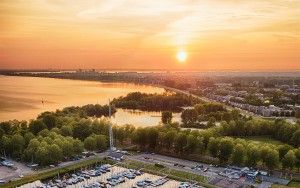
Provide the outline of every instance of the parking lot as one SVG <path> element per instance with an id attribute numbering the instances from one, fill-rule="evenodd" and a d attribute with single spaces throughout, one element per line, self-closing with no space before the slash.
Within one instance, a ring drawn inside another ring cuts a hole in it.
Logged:
<path id="1" fill-rule="evenodd" d="M 13 180 L 22 177 L 24 175 L 32 173 L 33 171 L 28 167 L 24 164 L 13 161 L 13 167 L 1 166 L 0 167 L 0 179 L 6 181 Z"/>
<path id="2" fill-rule="evenodd" d="M 234 169 L 223 167 L 219 167 L 207 164 L 191 161 L 160 155 L 152 153 L 153 154 L 146 153 L 135 155 L 136 156 L 130 156 L 130 159 L 136 160 L 142 162 L 153 164 L 158 163 L 165 166 L 169 168 L 196 174 L 206 177 L 210 183 L 215 185 L 219 187 L 225 187 L 223 188 L 232 187 L 236 187 L 253 186 L 257 187 L 266 188 L 270 187 L 275 182 L 279 183 L 286 184 L 290 181 L 275 177 L 266 176 L 262 179 L 265 180 L 260 184 L 255 183 L 255 181 L 249 179 L 246 175 L 242 175 L 241 170 L 238 175 L 239 176 L 235 176 L 230 173 L 229 174 L 223 173 Z"/>
<path id="3" fill-rule="evenodd" d="M 156 154 L 147 154 L 143 153 L 145 154 L 134 155 L 136 156 L 130 156 L 130 159 L 132 159 L 147 163 L 149 163 L 153 164 L 158 163 L 168 167 L 172 169 L 174 169 L 191 173 L 197 174 L 205 177 L 209 179 L 209 180 L 215 177 L 220 169 L 221 168 L 215 167 L 210 167 L 210 166 L 206 164 L 202 164 L 205 167 L 210 169 L 205 172 L 201 171 L 192 168 L 202 163 L 180 159 L 172 157 L 165 156 Z"/>
<path id="4" fill-rule="evenodd" d="M 200 175 L 206 178 L 209 183 L 215 185 L 219 187 L 235 187 L 252 186 L 266 188 L 271 186 L 273 182 L 282 182 L 282 184 L 287 184 L 288 180 L 281 179 L 273 176 L 267 176 L 263 178 L 263 182 L 260 184 L 256 184 L 254 180 L 249 179 L 248 173 L 251 177 L 252 170 L 243 171 L 238 167 L 220 167 L 202 163 L 170 157 L 156 154 L 152 153 L 142 153 L 144 154 L 132 155 L 126 156 L 127 159 L 134 160 L 145 163 L 152 164 L 159 164 L 168 167 L 168 168 L 195 174 Z M 15 162 L 13 162 L 15 166 L 11 167 L 0 166 L 0 180 L 8 181 L 17 179 L 26 174 L 35 173 L 35 172 L 23 164 Z M 112 175 L 127 170 L 124 168 L 113 166 L 110 172 L 100 175 L 96 177 L 92 177 L 84 181 L 76 183 L 76 187 L 78 187 L 77 185 L 88 187 L 90 184 L 100 182 L 107 184 L 107 178 Z M 161 177 L 149 174 L 143 174 L 140 176 L 138 176 L 133 179 L 126 179 L 126 181 L 121 184 L 127 186 L 120 186 L 123 187 L 131 187 L 138 183 L 136 182 L 142 181 L 146 179 L 153 181 L 157 180 L 158 182 L 165 181 L 158 179 L 163 177 Z M 169 180 L 160 187 L 176 187 L 180 187 L 180 182 Z M 79 161 L 69 161 L 60 164 L 60 165 L 53 168 L 59 168 L 70 165 L 74 164 Z M 38 181 L 31 185 L 24 185 L 24 187 L 34 187 L 42 183 Z M 192 182 L 194 180 L 190 177 L 186 177 L 187 181 Z M 101 153 L 96 156 L 105 156 L 104 153 Z M 83 159 L 78 160 L 80 161 L 89 159 L 90 157 Z M 113 187 L 119 186 L 119 183 Z M 68 185 L 68 187 L 72 187 L 72 185 Z"/>
<path id="5" fill-rule="evenodd" d="M 0 163 L 0 181 L 1 183 L 6 182 L 13 181 L 20 178 L 20 177 L 37 173 L 45 172 L 56 169 L 72 165 L 83 161 L 92 159 L 96 157 L 98 157 L 102 158 L 107 155 L 107 152 L 101 152 L 103 153 L 98 153 L 95 155 L 93 155 L 75 160 L 66 161 L 61 163 L 56 166 L 50 166 L 39 169 L 33 170 L 34 168 L 29 167 L 24 163 L 20 163 L 15 161 L 7 160 L 13 163 L 13 165 L 12 167 L 8 167 L 3 165 Z"/>

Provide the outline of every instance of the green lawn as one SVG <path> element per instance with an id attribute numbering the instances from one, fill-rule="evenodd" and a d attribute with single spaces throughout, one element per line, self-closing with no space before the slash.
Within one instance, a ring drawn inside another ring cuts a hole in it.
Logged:
<path id="1" fill-rule="evenodd" d="M 278 146 L 279 145 L 283 145 L 284 143 L 280 141 L 274 139 L 270 137 L 264 136 L 251 136 L 247 137 L 240 137 L 238 138 L 244 139 L 248 141 L 250 141 L 257 144 L 270 144 Z"/>
<path id="2" fill-rule="evenodd" d="M 287 186 L 276 184 L 274 184 L 270 187 L 273 188 L 299 188 L 300 186 L 300 182 L 298 181 L 291 181 Z"/>
<path id="3" fill-rule="evenodd" d="M 288 187 L 295 187 L 299 188 L 300 186 L 300 181 L 298 181 L 292 180 L 288 185 Z"/>

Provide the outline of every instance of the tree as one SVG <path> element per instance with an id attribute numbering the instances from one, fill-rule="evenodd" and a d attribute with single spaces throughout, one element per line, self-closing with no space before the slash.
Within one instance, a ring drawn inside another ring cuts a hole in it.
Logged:
<path id="1" fill-rule="evenodd" d="M 10 137 L 6 135 L 4 135 L 1 140 L 3 147 L 3 151 L 5 155 L 11 155 L 13 151 L 13 149 L 11 137 Z M 2 148 L 1 149 L 2 151 Z"/>
<path id="2" fill-rule="evenodd" d="M 3 130 L 5 134 L 11 134 L 12 132 L 12 126 L 10 122 L 0 122 L 0 126 L 2 130 Z"/>
<path id="3" fill-rule="evenodd" d="M 288 168 L 292 169 L 294 166 L 297 160 L 296 156 L 295 155 L 294 151 L 291 150 L 287 152 L 282 160 L 282 165 L 283 169 Z"/>
<path id="4" fill-rule="evenodd" d="M 297 147 L 300 146 L 300 129 L 297 130 L 297 131 L 293 133 L 293 135 L 291 139 L 293 145 Z"/>
<path id="5" fill-rule="evenodd" d="M 28 145 L 27 149 L 31 149 L 35 151 L 37 150 L 40 144 L 41 143 L 37 140 L 39 139 L 34 138 L 31 140 L 30 141 Z"/>
<path id="6" fill-rule="evenodd" d="M 42 119 L 44 124 L 46 125 L 49 130 L 55 127 L 56 125 L 56 119 L 55 115 L 54 115 L 51 113 L 44 115 Z"/>
<path id="7" fill-rule="evenodd" d="M 97 148 L 97 142 L 95 138 L 91 136 L 87 137 L 84 141 L 84 145 L 85 149 L 92 151 L 96 150 Z"/>
<path id="8" fill-rule="evenodd" d="M 84 145 L 79 139 L 75 139 L 73 143 L 74 152 L 75 154 L 79 154 L 83 152 L 84 150 Z"/>
<path id="9" fill-rule="evenodd" d="M 51 154 L 50 161 L 51 164 L 56 163 L 62 160 L 63 158 L 63 154 L 62 150 L 58 145 L 54 144 L 53 144 L 49 146 L 49 153 Z"/>
<path id="10" fill-rule="evenodd" d="M 135 130 L 135 126 L 130 124 L 126 124 L 125 126 L 124 124 L 124 130 L 126 133 L 126 134 L 128 137 L 132 135 Z"/>
<path id="11" fill-rule="evenodd" d="M 198 137 L 197 140 L 198 144 L 196 145 L 198 146 L 197 149 L 200 154 L 203 154 L 204 153 L 206 148 L 205 147 L 204 138 L 202 137 Z"/>
<path id="12" fill-rule="evenodd" d="M 219 146 L 219 140 L 213 137 L 212 136 L 209 140 L 208 145 L 208 150 L 213 157 L 217 157 L 218 156 Z"/>
<path id="13" fill-rule="evenodd" d="M 95 137 L 96 143 L 96 150 L 102 150 L 107 149 L 108 145 L 108 140 L 106 136 L 102 135 L 93 135 L 94 139 Z"/>
<path id="14" fill-rule="evenodd" d="M 182 121 L 185 126 L 190 126 L 196 122 L 197 121 L 198 113 L 195 109 L 187 109 L 183 111 L 181 115 L 181 117 Z"/>
<path id="15" fill-rule="evenodd" d="M 25 144 L 25 140 L 24 140 L 23 136 L 19 135 L 20 134 L 16 134 L 12 136 L 11 141 L 12 146 L 13 150 L 13 156 L 18 157 L 23 153 L 24 148 Z"/>
<path id="16" fill-rule="evenodd" d="M 237 110 L 235 109 L 231 111 L 232 118 L 235 120 L 237 120 L 240 116 L 240 112 Z"/>
<path id="17" fill-rule="evenodd" d="M 172 122 L 172 112 L 170 111 L 164 111 L 162 112 L 162 116 L 161 120 L 163 124 L 167 124 Z"/>
<path id="18" fill-rule="evenodd" d="M 258 147 L 253 145 L 249 145 L 248 147 L 247 154 L 247 164 L 250 166 L 255 167 L 260 158 L 260 151 Z"/>
<path id="19" fill-rule="evenodd" d="M 175 149 L 178 153 L 182 153 L 184 150 L 187 143 L 187 138 L 186 134 L 182 133 L 178 133 L 175 138 Z"/>
<path id="20" fill-rule="evenodd" d="M 186 150 L 190 153 L 194 153 L 197 148 L 198 144 L 198 141 L 196 137 L 192 135 L 189 135 L 187 138 L 187 143 Z"/>
<path id="21" fill-rule="evenodd" d="M 171 149 L 173 145 L 176 134 L 176 131 L 172 130 L 171 130 L 169 131 L 165 134 L 165 135 L 163 139 L 163 142 L 166 148 Z"/>
<path id="22" fill-rule="evenodd" d="M 29 129 L 32 133 L 36 135 L 38 133 L 44 129 L 48 128 L 47 127 L 41 119 L 39 119 L 31 121 L 29 125 Z"/>
<path id="23" fill-rule="evenodd" d="M 134 109 L 164 111 L 164 110 L 179 111 L 181 106 L 190 106 L 197 102 L 201 101 L 200 100 L 181 94 L 176 93 L 171 95 L 167 93 L 161 94 L 148 94 L 137 92 L 133 92 L 135 93 L 129 93 L 127 96 L 118 98 L 113 100 L 112 103 L 117 107 L 121 108 Z"/>
<path id="24" fill-rule="evenodd" d="M 58 133 L 56 134 L 61 134 L 61 130 L 59 128 L 55 127 L 51 129 L 50 133 L 53 132 Z"/>
<path id="25" fill-rule="evenodd" d="M 149 144 L 149 148 L 153 150 L 155 149 L 157 142 L 159 133 L 157 129 L 156 128 L 152 128 L 152 127 L 148 129 L 147 130 L 147 143 Z"/>
<path id="26" fill-rule="evenodd" d="M 219 148 L 219 156 L 218 156 L 221 163 L 226 162 L 227 162 L 231 155 L 233 150 L 234 145 L 232 139 L 231 139 L 227 137 L 226 138 L 222 138 L 220 141 Z"/>
<path id="27" fill-rule="evenodd" d="M 29 132 L 24 135 L 25 145 L 27 146 L 31 140 L 35 137 L 34 134 L 33 134 L 30 132 Z"/>
<path id="28" fill-rule="evenodd" d="M 205 108 L 203 104 L 196 104 L 194 107 L 195 109 L 198 113 L 200 115 L 205 113 Z"/>
<path id="29" fill-rule="evenodd" d="M 40 145 L 40 143 L 37 138 L 34 138 L 30 140 L 28 145 L 26 149 L 24 150 L 23 159 L 26 161 L 35 162 L 33 161 L 38 162 L 34 160 L 36 160 L 36 156 L 35 154 Z"/>
<path id="30" fill-rule="evenodd" d="M 63 150 L 63 154 L 65 157 L 69 157 L 73 156 L 74 152 L 73 144 L 72 141 L 73 143 L 73 138 L 70 137 L 64 140 L 63 141 L 61 146 L 62 152 Z"/>
<path id="31" fill-rule="evenodd" d="M 73 131 L 72 127 L 68 125 L 63 125 L 65 126 L 62 126 L 60 130 L 61 130 L 61 134 L 64 136 L 72 136 L 73 135 Z"/>
<path id="32" fill-rule="evenodd" d="M 96 120 L 93 121 L 91 125 L 91 129 L 90 127 L 92 133 L 97 134 L 101 134 L 108 135 L 109 131 L 109 127 L 111 123 L 110 121 L 109 123 L 109 121 L 105 119 L 101 119 L 100 121 Z"/>
<path id="33" fill-rule="evenodd" d="M 40 146 L 39 148 L 38 146 L 37 152 L 35 152 L 36 159 L 38 164 L 42 165 L 40 166 L 44 166 L 52 163 L 49 162 L 51 162 L 50 160 L 51 156 L 47 148 L 47 145 L 46 147 Z"/>
<path id="34" fill-rule="evenodd" d="M 300 148 L 299 148 L 295 150 L 295 154 L 296 158 L 295 166 L 298 168 L 298 172 L 299 172 L 300 164 Z"/>
<path id="35" fill-rule="evenodd" d="M 278 166 L 279 162 L 279 155 L 278 151 L 277 151 L 273 149 L 269 148 L 267 154 L 266 152 L 266 156 L 265 156 L 263 161 L 268 169 L 271 170 L 272 170 L 276 167 Z"/>
<path id="36" fill-rule="evenodd" d="M 215 125 L 216 119 L 214 117 L 210 117 L 207 123 L 207 126 L 208 128 L 216 126 Z"/>
<path id="37" fill-rule="evenodd" d="M 225 112 L 223 113 L 222 114 L 221 120 L 222 118 L 222 120 L 227 122 L 228 123 L 233 119 L 232 116 L 233 115 L 229 112 Z"/>
<path id="38" fill-rule="evenodd" d="M 0 126 L 0 140 L 2 137 L 5 133 L 5 132 Z"/>
<path id="39" fill-rule="evenodd" d="M 127 135 L 127 133 L 124 126 L 120 127 L 116 128 L 118 127 L 113 127 L 114 129 L 113 128 L 114 135 L 117 141 L 118 140 L 122 145 L 123 143 L 123 142 Z"/>
<path id="40" fill-rule="evenodd" d="M 91 133 L 90 124 L 91 126 L 91 121 L 86 119 L 82 119 L 77 123 L 75 124 L 73 130 L 73 134 L 74 138 L 80 138 L 78 139 L 83 140 L 88 137 Z"/>
<path id="41" fill-rule="evenodd" d="M 279 159 L 282 160 L 284 156 L 288 153 L 288 151 L 292 149 L 292 147 L 286 144 L 284 145 L 280 145 L 278 148 L 279 155 Z"/>
<path id="42" fill-rule="evenodd" d="M 239 165 L 243 164 L 245 158 L 246 152 L 245 147 L 241 144 L 236 144 L 234 148 L 234 150 L 232 154 L 232 162 L 235 164 Z"/>
<path id="43" fill-rule="evenodd" d="M 142 149 L 144 149 L 146 145 L 148 140 L 147 135 L 146 129 L 144 128 L 139 128 L 135 130 L 134 134 L 132 139 L 134 143 L 139 144 Z"/>
<path id="44" fill-rule="evenodd" d="M 267 159 L 267 155 L 271 149 L 269 146 L 262 146 L 260 149 L 260 157 L 263 162 L 265 162 Z"/>
<path id="45" fill-rule="evenodd" d="M 43 137 L 47 137 L 50 133 L 51 132 L 47 129 L 44 129 L 37 134 Z"/>

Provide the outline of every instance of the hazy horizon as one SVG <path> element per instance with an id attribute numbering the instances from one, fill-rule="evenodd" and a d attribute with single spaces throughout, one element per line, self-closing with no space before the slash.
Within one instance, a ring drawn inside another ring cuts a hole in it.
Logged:
<path id="1" fill-rule="evenodd" d="M 87 71 L 91 70 L 100 71 L 118 71 L 123 72 L 146 71 L 169 72 L 167 71 L 174 72 L 223 72 L 242 72 L 240 73 L 247 72 L 260 73 L 264 72 L 275 73 L 279 73 L 292 72 L 290 73 L 296 72 L 300 72 L 300 69 L 290 70 L 269 70 L 271 69 L 265 70 L 237 70 L 233 69 L 215 70 L 205 70 L 185 69 L 132 69 L 104 68 L 75 68 L 67 68 L 63 69 L 55 68 L 20 68 L 16 69 L 8 68 L 0 68 L 0 71 L 14 71 L 18 72 L 23 71 L 28 72 L 32 71 L 33 72 L 45 71 L 49 72 L 58 71 L 75 71 L 82 70 Z"/>

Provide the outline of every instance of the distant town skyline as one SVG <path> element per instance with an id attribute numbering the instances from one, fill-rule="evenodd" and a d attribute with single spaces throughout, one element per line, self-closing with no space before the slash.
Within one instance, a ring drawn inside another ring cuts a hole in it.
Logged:
<path id="1" fill-rule="evenodd" d="M 254 0 L 250 1 L 240 0 L 203 0 L 197 1 L 189 0 L 133 1 L 116 0 L 106 1 L 83 0 L 69 1 L 52 0 L 38 1 L 29 0 L 25 1 L 5 0 L 0 2 L 0 69 L 80 69 L 135 70 L 181 70 L 214 71 L 285 71 L 300 70 L 300 1 L 292 0 Z"/>

